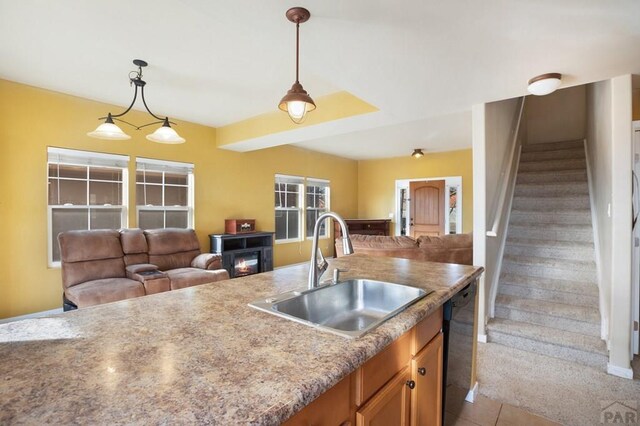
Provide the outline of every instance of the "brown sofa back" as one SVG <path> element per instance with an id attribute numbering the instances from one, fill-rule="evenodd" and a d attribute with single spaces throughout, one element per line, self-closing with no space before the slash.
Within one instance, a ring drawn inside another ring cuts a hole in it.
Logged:
<path id="1" fill-rule="evenodd" d="M 148 247 L 149 263 L 157 265 L 159 269 L 163 271 L 191 266 L 191 262 L 200 252 L 199 243 L 194 230 L 190 229 L 167 228 L 163 229 L 144 230 Z"/>
<path id="2" fill-rule="evenodd" d="M 126 276 L 122 249 L 120 241 L 120 233 L 116 230 L 91 230 L 89 231 L 72 231 L 64 232 L 58 235 L 61 257 L 63 288 L 67 288 L 86 281 L 107 278 L 122 278 Z"/>
<path id="3" fill-rule="evenodd" d="M 135 228 L 130 229 L 120 229 L 120 238 L 124 255 L 124 261 L 126 266 L 137 264 L 145 264 L 149 263 L 148 246 L 144 233 L 141 229 Z"/>
<path id="4" fill-rule="evenodd" d="M 424 256 L 423 260 L 444 263 L 452 263 L 472 265 L 473 261 L 473 242 L 472 233 L 460 234 L 440 236 L 421 236 L 418 240 L 418 247 Z"/>

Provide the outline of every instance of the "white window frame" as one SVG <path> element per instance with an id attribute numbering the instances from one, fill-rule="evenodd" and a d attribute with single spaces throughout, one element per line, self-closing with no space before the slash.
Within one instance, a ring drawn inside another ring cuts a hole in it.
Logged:
<path id="1" fill-rule="evenodd" d="M 136 157 L 136 191 L 138 186 L 137 177 L 137 173 L 140 171 L 162 172 L 162 183 L 143 183 L 146 185 L 158 186 L 162 187 L 162 206 L 148 205 L 136 205 L 136 222 L 139 227 L 140 221 L 140 211 L 160 211 L 165 212 L 163 219 L 163 228 L 166 228 L 166 212 L 175 211 L 187 211 L 187 228 L 195 229 L 195 202 L 194 198 L 195 192 L 194 164 L 179 162 Z M 165 186 L 178 186 L 183 187 L 184 185 L 165 184 L 165 173 L 187 173 L 187 206 L 164 206 Z"/>
<path id="2" fill-rule="evenodd" d="M 303 228 L 306 234 L 306 223 L 307 217 L 306 212 L 310 210 L 314 210 L 326 212 L 330 212 L 330 203 L 331 194 L 330 181 L 325 179 L 311 178 L 306 178 L 305 182 L 304 197 L 304 209 L 305 213 L 304 218 L 305 223 Z M 307 200 L 307 186 L 320 186 L 325 188 L 325 199 L 326 205 L 324 209 L 306 206 Z M 319 239 L 326 239 L 330 238 L 331 233 L 329 228 L 330 224 L 329 219 L 325 219 L 325 224 L 324 233 L 319 235 Z M 313 233 L 312 235 L 305 235 L 305 239 L 312 240 L 313 238 Z"/>
<path id="3" fill-rule="evenodd" d="M 47 202 L 47 262 L 49 267 L 56 268 L 61 267 L 61 261 L 53 261 L 53 244 L 58 242 L 52 236 L 53 219 L 53 210 L 70 209 L 87 209 L 88 219 L 88 224 L 91 224 L 91 210 L 112 209 L 121 208 L 121 227 L 125 229 L 128 225 L 128 170 L 129 156 L 68 149 L 52 147 L 47 147 L 47 186 L 46 190 Z M 63 180 L 87 181 L 87 202 L 90 203 L 90 187 L 89 182 L 108 182 L 112 183 L 115 181 L 105 181 L 97 179 L 89 179 L 90 167 L 111 168 L 120 170 L 122 174 L 122 205 L 79 205 L 59 204 L 53 205 L 49 204 L 49 166 L 52 164 L 87 167 L 87 178 L 63 178 Z"/>
<path id="4" fill-rule="evenodd" d="M 305 197 L 304 177 L 276 174 L 274 180 L 274 184 L 281 183 L 298 185 L 298 202 L 296 207 L 276 207 L 274 201 L 274 228 L 276 227 L 275 220 L 275 212 L 280 211 L 297 211 L 298 217 L 298 238 L 293 238 L 279 239 L 275 238 L 275 243 L 278 244 L 290 243 L 303 241 L 305 231 L 303 210 L 304 202 L 303 197 Z M 274 193 L 275 195 L 275 188 Z"/>

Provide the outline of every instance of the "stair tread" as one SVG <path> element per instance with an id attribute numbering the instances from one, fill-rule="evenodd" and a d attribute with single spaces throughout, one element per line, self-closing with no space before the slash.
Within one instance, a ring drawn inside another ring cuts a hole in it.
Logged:
<path id="1" fill-rule="evenodd" d="M 589 200 L 589 195 L 587 194 L 557 195 L 559 194 L 544 195 L 538 194 L 533 195 L 527 194 L 514 194 L 514 200 L 520 199 L 533 200 L 553 200 L 564 201 L 571 200 L 580 201 Z"/>
<path id="2" fill-rule="evenodd" d="M 538 239 L 515 237 L 507 237 L 506 245 L 517 245 L 521 246 L 544 247 L 570 249 L 574 248 L 587 249 L 593 249 L 594 247 L 593 242 L 566 241 L 554 239 Z M 550 225 L 549 227 L 545 227 L 545 229 L 554 228 Z"/>
<path id="3" fill-rule="evenodd" d="M 582 260 L 560 259 L 532 256 L 513 255 L 505 254 L 502 259 L 507 262 L 523 265 L 545 266 L 560 269 L 580 270 L 591 269 L 595 270 L 595 260 Z"/>
<path id="4" fill-rule="evenodd" d="M 536 143 L 526 144 L 522 146 L 522 151 L 525 152 L 554 151 L 555 150 L 569 149 L 567 147 L 580 148 L 584 149 L 584 140 L 568 140 L 566 141 L 562 141 L 543 143 Z"/>
<path id="5" fill-rule="evenodd" d="M 585 323 L 599 324 L 600 320 L 600 316 L 598 310 L 591 307 L 564 304 L 560 303 L 537 299 L 531 299 L 512 296 L 502 294 L 498 294 L 496 298 L 496 306 L 503 306 L 512 309 L 550 316 L 558 318 L 562 318 Z"/>
<path id="6" fill-rule="evenodd" d="M 591 224 L 552 224 L 530 223 L 510 223 L 508 227 L 512 227 L 520 229 L 527 229 L 536 230 L 538 229 L 552 231 L 588 231 L 592 230 Z"/>
<path id="7" fill-rule="evenodd" d="M 553 344 L 559 346 L 568 347 L 605 356 L 609 355 L 608 354 L 605 342 L 598 337 L 586 335 L 565 330 L 557 329 L 541 325 L 499 318 L 492 318 L 487 325 L 488 330 L 530 339 L 539 342 Z"/>
<path id="8" fill-rule="evenodd" d="M 505 284 L 538 288 L 554 291 L 585 294 L 595 296 L 599 296 L 599 290 L 597 284 L 593 282 L 578 281 L 561 279 L 534 277 L 512 273 L 501 273 L 499 284 Z"/>
<path id="9" fill-rule="evenodd" d="M 562 181 L 553 183 L 545 182 L 522 182 L 516 184 L 516 190 L 519 188 L 523 188 L 527 189 L 538 188 L 551 189 L 564 188 L 579 187 L 583 189 L 586 188 L 588 189 L 588 183 L 585 179 L 585 181 Z"/>
<path id="10" fill-rule="evenodd" d="M 552 154 L 556 156 L 555 159 L 561 158 L 564 159 L 585 159 L 585 152 L 583 147 L 581 148 L 563 148 L 555 150 L 529 151 L 522 152 L 521 162 L 545 161 L 548 159 L 542 158 L 537 158 L 536 155 Z M 560 157 L 564 155 L 570 155 L 570 157 Z M 551 158 L 550 160 L 555 158 Z"/>

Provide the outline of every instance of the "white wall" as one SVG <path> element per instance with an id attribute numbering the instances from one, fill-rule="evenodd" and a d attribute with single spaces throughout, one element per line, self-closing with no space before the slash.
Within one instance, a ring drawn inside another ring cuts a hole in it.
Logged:
<path id="1" fill-rule="evenodd" d="M 486 149 L 485 144 L 486 140 L 485 135 L 485 104 L 477 104 L 472 106 L 472 146 L 474 191 L 473 198 L 473 207 L 474 211 L 473 220 L 473 265 L 485 267 L 486 227 L 486 186 L 485 179 L 486 171 L 485 167 Z M 479 281 L 478 290 L 478 296 L 479 300 L 478 309 L 478 340 L 486 342 L 486 296 L 485 285 L 486 281 L 485 274 L 482 274 Z"/>
<path id="2" fill-rule="evenodd" d="M 560 90 L 546 96 L 527 96 L 527 143 L 539 143 L 578 140 L 585 139 L 586 110 L 585 106 L 586 96 L 585 86 L 577 86 Z"/>
<path id="3" fill-rule="evenodd" d="M 608 213 L 609 206 L 611 202 L 612 180 L 612 111 L 611 82 L 607 80 L 590 84 L 586 86 L 587 124 L 586 133 L 588 160 L 590 168 L 594 211 L 592 213 L 595 220 L 593 225 L 597 228 L 598 238 L 596 252 L 599 256 L 600 310 L 602 321 L 602 337 L 608 340 L 609 326 L 609 308 L 611 301 L 611 279 L 612 221 Z"/>

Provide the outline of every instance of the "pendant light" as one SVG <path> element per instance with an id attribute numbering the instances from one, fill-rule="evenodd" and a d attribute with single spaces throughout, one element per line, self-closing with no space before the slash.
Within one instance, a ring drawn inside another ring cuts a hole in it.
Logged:
<path id="1" fill-rule="evenodd" d="M 144 94 L 144 88 L 146 83 L 142 78 L 142 68 L 147 66 L 148 62 L 136 58 L 133 62 L 139 69 L 136 71 L 132 71 L 129 75 L 130 84 L 135 86 L 134 96 L 132 101 L 128 108 L 123 112 L 119 114 L 111 114 L 110 111 L 106 117 L 100 117 L 99 120 L 106 120 L 93 131 L 86 134 L 94 138 L 110 140 L 126 140 L 132 138 L 125 133 L 113 122 L 115 121 L 129 125 L 138 130 L 145 127 L 157 124 L 163 124 L 156 131 L 145 137 L 150 141 L 167 144 L 177 144 L 184 143 L 185 139 L 179 136 L 175 130 L 171 127 L 172 122 L 167 117 L 162 118 L 152 113 L 147 105 Z M 138 126 L 123 120 L 120 117 L 124 116 L 131 110 L 137 99 L 139 88 L 143 104 L 146 110 L 153 118 L 157 120 L 150 123 Z"/>
<path id="2" fill-rule="evenodd" d="M 288 20 L 296 24 L 296 79 L 291 88 L 279 103 L 279 109 L 286 112 L 294 123 L 299 124 L 303 122 L 308 112 L 312 111 L 317 108 L 313 100 L 304 89 L 299 80 L 299 29 L 300 23 L 306 22 L 310 17 L 310 13 L 307 9 L 300 7 L 295 7 L 290 9 L 285 13 Z"/>
<path id="3" fill-rule="evenodd" d="M 422 150 L 423 149 L 414 149 L 413 154 L 412 152 L 411 156 L 417 159 L 422 157 L 424 154 Z"/>
<path id="4" fill-rule="evenodd" d="M 539 96 L 547 95 L 555 91 L 559 87 L 561 83 L 561 79 L 562 75 L 559 73 L 547 73 L 535 77 L 529 80 L 528 85 L 528 90 L 531 94 Z"/>

